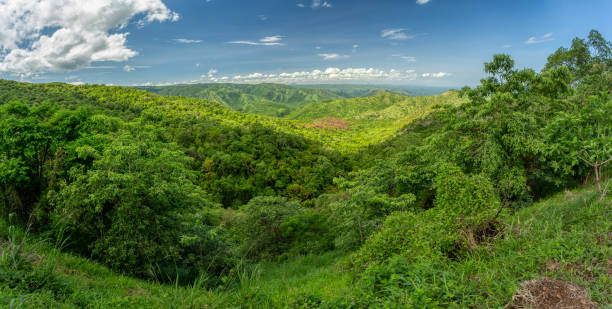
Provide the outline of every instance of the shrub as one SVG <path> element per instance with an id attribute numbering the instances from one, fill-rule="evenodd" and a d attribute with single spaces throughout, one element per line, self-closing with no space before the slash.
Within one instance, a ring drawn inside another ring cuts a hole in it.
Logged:
<path id="1" fill-rule="evenodd" d="M 96 155 L 91 168 L 85 171 L 81 168 L 71 170 L 71 181 L 61 185 L 57 192 L 50 194 L 50 201 L 53 206 L 53 222 L 56 229 L 64 229 L 71 233 L 72 248 L 82 254 L 89 255 L 114 269 L 141 276 L 161 275 L 175 278 L 175 274 L 168 275 L 169 269 L 175 269 L 179 274 L 181 264 L 190 268 L 200 267 L 207 261 L 214 261 L 215 250 L 211 250 L 213 236 L 205 226 L 210 222 L 210 210 L 218 206 L 207 200 L 204 192 L 191 181 L 196 177 L 184 166 L 189 163 L 189 158 L 165 144 L 154 142 L 152 138 L 142 141 L 128 133 L 123 133 Z M 195 256 L 188 255 L 193 246 L 207 250 Z M 180 242 L 185 238 L 194 240 L 190 242 Z M 190 269 L 188 277 L 196 270 Z"/>
<path id="2" fill-rule="evenodd" d="M 451 165 L 442 165 L 436 178 L 436 194 L 435 207 L 418 213 L 399 212 L 387 217 L 381 230 L 371 236 L 357 253 L 352 263 L 359 268 L 363 267 L 373 262 L 383 262 L 395 255 L 401 255 L 411 261 L 430 260 L 445 260 L 458 258 L 472 240 L 469 235 L 471 231 L 487 224 L 493 217 L 498 209 L 500 204 L 492 185 L 487 179 L 481 176 L 466 176 L 458 167 Z"/>
<path id="3" fill-rule="evenodd" d="M 249 258 L 261 259 L 276 256 L 286 252 L 290 249 L 292 241 L 292 232 L 289 228 L 290 223 L 287 223 L 294 217 L 302 214 L 306 211 L 295 201 L 288 201 L 283 197 L 257 197 L 252 199 L 249 203 L 241 208 L 241 213 L 235 217 L 232 228 L 234 236 L 239 244 L 239 255 Z M 282 224 L 285 224 L 285 232 L 283 232 Z"/>

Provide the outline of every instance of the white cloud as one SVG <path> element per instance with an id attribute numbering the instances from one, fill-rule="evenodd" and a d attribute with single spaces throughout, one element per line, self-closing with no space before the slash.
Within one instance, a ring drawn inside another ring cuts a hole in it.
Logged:
<path id="1" fill-rule="evenodd" d="M 406 29 L 401 28 L 398 28 L 394 29 L 385 29 L 381 31 L 381 37 L 386 39 L 393 40 L 400 40 L 411 39 L 415 37 L 414 35 L 408 34 L 404 32 Z"/>
<path id="2" fill-rule="evenodd" d="M 216 82 L 249 83 L 281 83 L 285 84 L 298 83 L 315 83 L 338 82 L 365 82 L 369 81 L 374 82 L 406 81 L 415 80 L 418 76 L 414 70 L 400 71 L 393 69 L 389 70 L 385 70 L 370 68 L 347 68 L 343 69 L 331 67 L 323 70 L 316 69 L 311 71 L 304 71 L 277 73 L 271 73 L 269 74 L 257 72 L 244 75 L 222 76 L 214 76 L 202 75 L 200 80 L 192 82 L 203 82 L 201 81 Z"/>
<path id="3" fill-rule="evenodd" d="M 282 40 L 282 36 L 276 35 L 274 36 L 265 37 L 261 39 L 260 38 L 260 42 L 277 42 Z"/>
<path id="4" fill-rule="evenodd" d="M 217 72 L 218 74 L 218 70 L 216 69 L 211 68 L 208 72 L 207 75 L 209 77 L 213 77 Z"/>
<path id="5" fill-rule="evenodd" d="M 421 75 L 422 77 L 427 78 L 440 78 L 447 77 L 453 74 L 445 72 L 439 72 L 437 73 L 425 73 Z"/>
<path id="6" fill-rule="evenodd" d="M 429 0 L 416 0 L 416 3 L 420 5 L 423 5 L 431 1 Z"/>
<path id="7" fill-rule="evenodd" d="M 312 0 L 311 4 L 308 6 L 313 9 L 326 8 L 331 8 L 333 7 L 331 3 L 326 1 L 318 0 Z M 301 8 L 303 8 L 307 7 L 307 5 L 303 3 L 298 3 L 297 6 Z"/>
<path id="8" fill-rule="evenodd" d="M 270 36 L 262 38 L 258 41 L 244 41 L 246 40 L 238 41 L 232 41 L 226 43 L 233 44 L 247 45 L 258 46 L 282 46 L 286 44 L 279 42 L 285 37 L 278 35 L 274 35 L 276 36 Z"/>
<path id="9" fill-rule="evenodd" d="M 528 40 L 523 43 L 527 44 L 534 44 L 541 43 L 554 40 L 553 35 L 553 33 L 546 33 L 541 37 L 539 38 L 531 36 Z"/>
<path id="10" fill-rule="evenodd" d="M 161 0 L 100 0 L 84 2 L 80 0 L 0 0 L 0 58 L 0 71 L 28 75 L 51 71 L 55 72 L 68 71 L 90 66 L 92 62 L 105 61 L 125 61 L 138 54 L 126 46 L 128 32 L 120 32 L 136 15 L 139 19 L 136 24 L 141 25 L 152 22 L 176 21 L 180 16 L 169 10 Z"/>
<path id="11" fill-rule="evenodd" d="M 509 44 L 506 45 L 503 45 L 502 48 L 510 48 L 513 46 Z"/>
<path id="12" fill-rule="evenodd" d="M 320 53 L 322 54 L 318 54 L 318 56 L 323 58 L 323 60 L 332 60 L 345 59 L 351 57 L 348 55 L 342 55 L 335 53 Z"/>
<path id="13" fill-rule="evenodd" d="M 394 54 L 391 56 L 396 57 L 397 57 L 408 62 L 417 62 L 416 57 L 412 56 L 407 56 L 400 54 Z"/>
<path id="14" fill-rule="evenodd" d="M 196 40 L 190 39 L 178 38 L 173 40 L 179 43 L 188 44 L 196 43 L 200 43 L 203 41 L 201 40 Z"/>
<path id="15" fill-rule="evenodd" d="M 135 66 L 125 65 L 123 68 L 124 71 L 127 72 L 131 72 L 137 69 L 150 68 L 150 66 Z"/>
<path id="16" fill-rule="evenodd" d="M 81 81 L 72 81 L 74 82 L 70 82 L 67 84 L 76 85 L 74 86 L 84 85 L 85 83 Z"/>
<path id="17" fill-rule="evenodd" d="M 262 14 L 263 15 L 259 15 L 257 16 L 261 21 L 265 21 L 269 18 L 267 16 Z"/>
<path id="18" fill-rule="evenodd" d="M 114 66 L 88 66 L 83 69 L 113 69 L 116 67 Z"/>

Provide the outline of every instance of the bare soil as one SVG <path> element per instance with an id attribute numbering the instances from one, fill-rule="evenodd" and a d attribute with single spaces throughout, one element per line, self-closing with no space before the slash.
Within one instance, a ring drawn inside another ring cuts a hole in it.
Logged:
<path id="1" fill-rule="evenodd" d="M 516 309 L 531 308 L 536 309 L 563 308 L 568 309 L 597 308 L 597 306 L 590 298 L 587 291 L 574 283 L 554 279 L 546 277 L 543 277 L 523 282 L 509 304 L 505 307 L 511 309 Z"/>

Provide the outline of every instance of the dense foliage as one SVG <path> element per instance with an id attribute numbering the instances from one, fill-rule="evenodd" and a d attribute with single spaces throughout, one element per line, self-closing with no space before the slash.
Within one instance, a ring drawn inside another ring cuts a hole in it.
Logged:
<path id="1" fill-rule="evenodd" d="M 234 304 L 248 304 L 257 307 L 347 308 L 382 307 L 472 307 L 483 304 L 497 308 L 509 302 L 518 281 L 554 271 L 570 278 L 586 277 L 595 299 L 611 301 L 612 292 L 609 288 L 610 210 L 607 174 L 612 163 L 612 44 L 594 30 L 587 39 L 575 39 L 570 48 L 557 49 L 541 72 L 516 68 L 510 55 L 496 55 L 483 67 L 488 75 L 479 86 L 430 97 L 407 97 L 383 91 L 371 97 L 333 100 L 306 104 L 292 111 L 287 120 L 237 112 L 217 103 L 191 98 L 162 96 L 128 88 L 99 86 L 39 85 L 0 81 L 0 224 L 12 223 L 1 236 L 14 234 L 14 224 L 28 225 L 41 236 L 56 240 L 57 247 L 100 261 L 114 270 L 150 279 L 217 288 L 207 291 Z M 26 294 L 44 290 L 58 302 L 78 302 L 78 297 L 62 299 L 78 288 L 63 285 L 54 272 L 43 269 L 19 254 L 18 239 L 0 240 L 0 273 L 13 273 L 0 278 L 0 289 L 14 289 Z M 286 282 L 284 265 L 294 265 L 291 297 L 271 299 L 269 290 L 259 290 L 259 267 L 268 267 L 267 282 Z M 300 267 L 293 263 L 328 258 L 326 266 L 316 265 L 314 284 L 299 277 Z M 576 197 L 568 190 L 592 180 L 595 189 Z M 557 265 L 560 261 L 584 266 L 580 276 Z M 221 86 L 254 92 L 273 86 Z M 537 202 L 557 193 L 552 202 Z"/>

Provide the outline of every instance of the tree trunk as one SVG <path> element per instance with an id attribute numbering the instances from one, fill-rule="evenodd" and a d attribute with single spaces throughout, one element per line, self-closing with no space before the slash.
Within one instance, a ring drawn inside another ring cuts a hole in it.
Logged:
<path id="1" fill-rule="evenodd" d="M 595 179 L 597 186 L 599 192 L 602 193 L 601 183 L 600 174 L 601 165 L 596 165 L 598 164 L 594 165 L 595 173 Z"/>

